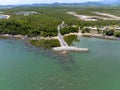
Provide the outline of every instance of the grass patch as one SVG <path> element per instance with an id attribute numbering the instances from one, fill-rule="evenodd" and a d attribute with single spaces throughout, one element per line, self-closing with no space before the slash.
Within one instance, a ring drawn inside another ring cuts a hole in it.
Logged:
<path id="1" fill-rule="evenodd" d="M 65 36 L 64 39 L 67 43 L 69 45 L 73 44 L 73 41 L 79 41 L 76 35 L 68 35 L 70 36 Z"/>
<path id="2" fill-rule="evenodd" d="M 46 49 L 51 49 L 49 48 L 60 46 L 60 44 L 58 40 L 57 39 L 47 40 L 42 39 L 40 40 L 30 40 L 30 43 L 35 46 L 38 47 L 42 47 Z"/>

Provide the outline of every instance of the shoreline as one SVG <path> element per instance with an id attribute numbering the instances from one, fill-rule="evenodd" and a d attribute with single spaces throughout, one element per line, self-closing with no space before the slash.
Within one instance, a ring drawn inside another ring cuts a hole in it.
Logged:
<path id="1" fill-rule="evenodd" d="M 70 34 L 66 34 L 63 36 L 75 35 L 83 37 L 88 37 L 93 38 L 91 37 L 102 39 L 115 40 L 120 40 L 120 37 L 110 36 L 105 35 L 101 34 L 97 34 L 85 33 L 68 33 Z"/>
<path id="2" fill-rule="evenodd" d="M 39 37 L 41 36 L 34 37 L 30 37 L 23 35 L 16 35 L 4 34 L 0 34 L 0 38 L 6 39 L 10 38 L 17 39 L 23 39 L 23 40 L 27 39 L 32 40 L 41 40 L 42 39 L 47 40 L 58 39 L 58 37 L 57 36 L 49 37 Z M 85 33 L 71 33 L 63 35 L 63 37 L 71 35 L 74 35 L 84 37 L 88 37 L 93 38 L 91 37 L 102 39 L 115 40 L 120 40 L 120 37 L 110 36 L 105 35 L 101 34 L 97 34 Z"/>
<path id="3" fill-rule="evenodd" d="M 13 39 L 18 40 L 22 40 L 26 42 L 26 44 L 31 45 L 29 46 L 38 47 L 36 48 L 40 47 L 45 49 L 49 49 L 54 48 L 52 50 L 56 51 L 60 51 L 60 48 L 56 48 L 54 47 L 59 47 L 59 44 L 58 44 L 59 41 L 57 36 L 53 37 L 39 37 L 41 36 L 35 37 L 30 37 L 22 35 L 13 35 L 5 34 L 1 35 L 0 33 L 0 38 L 3 39 L 11 39 L 15 40 Z M 102 39 L 111 40 L 120 41 L 120 38 L 118 38 L 114 36 L 103 36 L 102 34 L 98 34 L 84 33 L 68 33 L 70 34 L 66 34 L 62 37 L 73 35 L 74 35 L 78 37 L 82 37 L 95 38 Z M 77 50 L 79 48 L 71 48 L 70 46 L 69 50 L 70 49 L 69 51 L 73 51 L 73 49 L 75 49 L 77 51 L 81 51 L 81 49 Z M 68 50 L 68 48 L 67 49 L 63 48 L 61 48 L 61 52 L 62 50 L 65 51 L 63 50 Z M 85 49 L 85 51 L 88 51 L 88 49 Z M 49 46 L 48 43 L 48 42 L 52 42 L 50 43 L 52 44 L 49 43 Z M 44 41 L 44 45 L 43 43 Z M 57 41 L 58 39 L 58 42 Z"/>

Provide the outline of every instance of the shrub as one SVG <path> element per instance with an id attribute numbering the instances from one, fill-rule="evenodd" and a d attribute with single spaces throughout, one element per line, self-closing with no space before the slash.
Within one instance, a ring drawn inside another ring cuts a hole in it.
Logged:
<path id="1" fill-rule="evenodd" d="M 85 30 L 85 32 L 89 33 L 90 31 L 90 29 L 88 28 L 83 29 Z"/>
<path id="2" fill-rule="evenodd" d="M 100 29 L 97 29 L 98 34 L 102 33 L 101 32 Z"/>
<path id="3" fill-rule="evenodd" d="M 83 28 L 81 32 L 84 33 L 85 33 L 85 30 Z"/>
<path id="4" fill-rule="evenodd" d="M 116 31 L 115 34 L 116 37 L 120 37 L 120 32 Z"/>
<path id="5" fill-rule="evenodd" d="M 114 30 L 110 29 L 112 30 L 106 30 L 105 34 L 109 36 L 115 35 L 114 34 Z"/>

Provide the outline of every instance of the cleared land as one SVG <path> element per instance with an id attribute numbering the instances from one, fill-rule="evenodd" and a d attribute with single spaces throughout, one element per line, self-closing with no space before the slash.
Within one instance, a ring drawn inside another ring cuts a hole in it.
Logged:
<path id="1" fill-rule="evenodd" d="M 99 19 L 102 20 L 120 20 L 120 17 L 110 14 L 106 13 L 98 12 L 93 12 L 93 13 L 98 15 L 94 16 L 86 15 L 77 14 L 76 12 L 68 11 L 67 13 L 79 18 L 80 19 L 86 21 L 98 21 Z M 98 16 L 99 15 L 101 16 Z"/>

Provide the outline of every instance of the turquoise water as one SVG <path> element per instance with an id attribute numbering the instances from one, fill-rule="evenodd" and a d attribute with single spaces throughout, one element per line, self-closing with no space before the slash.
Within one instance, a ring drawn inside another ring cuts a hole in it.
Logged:
<path id="1" fill-rule="evenodd" d="M 24 41 L 20 40 L 4 40 L 0 39 L 0 90 L 120 90 L 120 69 L 119 71 L 120 65 L 120 41 L 105 40 L 92 38 L 80 38 L 80 42 L 74 42 L 74 45 L 80 47 L 86 47 L 90 49 L 90 51 L 86 53 L 71 53 L 67 55 L 59 55 L 54 53 L 54 52 L 41 49 L 38 49 L 27 45 Z"/>

